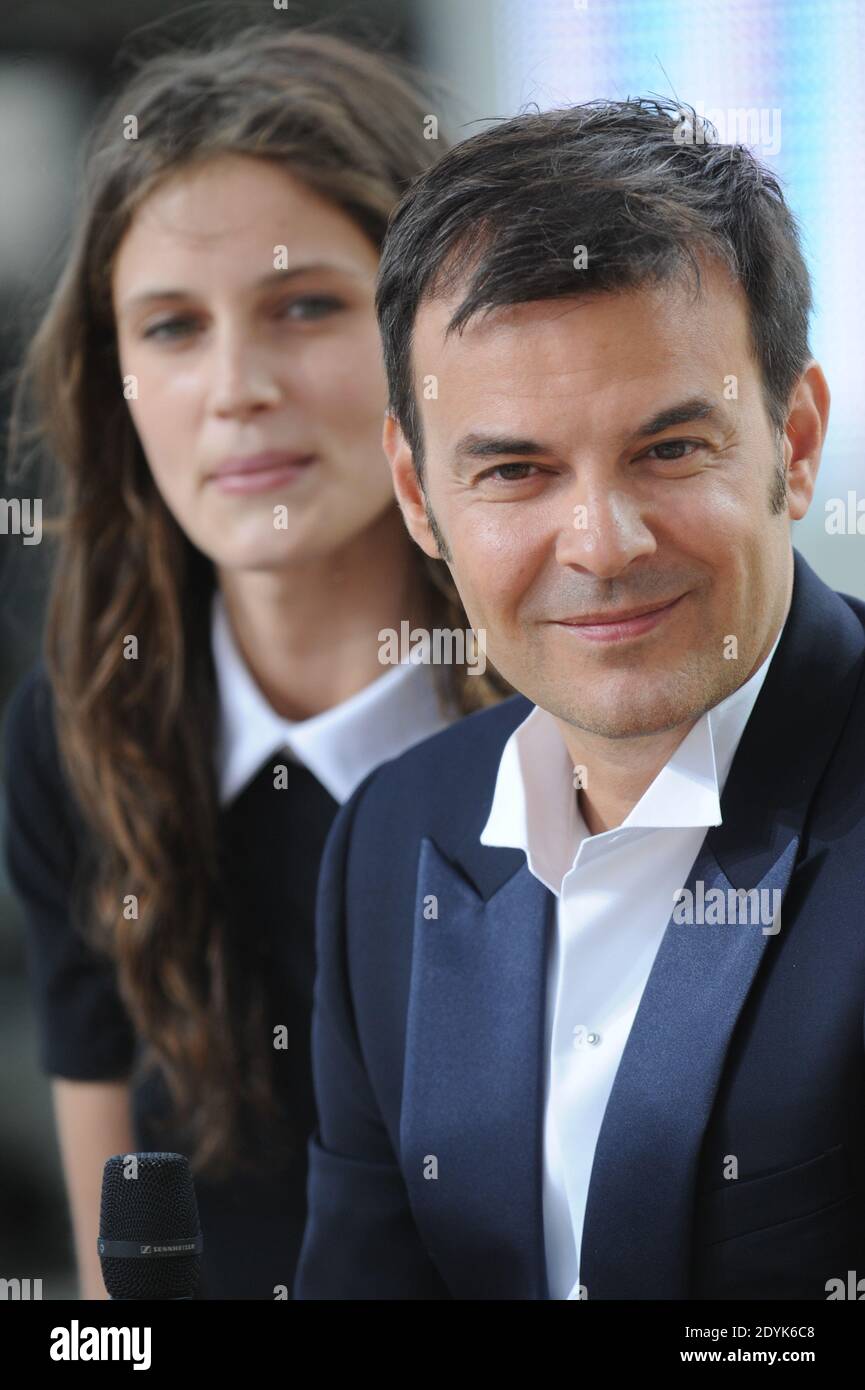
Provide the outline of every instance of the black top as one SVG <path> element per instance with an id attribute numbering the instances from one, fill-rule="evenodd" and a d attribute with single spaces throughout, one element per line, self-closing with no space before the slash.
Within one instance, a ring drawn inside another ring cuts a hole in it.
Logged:
<path id="1" fill-rule="evenodd" d="M 219 816 L 228 957 L 263 979 L 268 1018 L 288 1028 L 288 1046 L 274 1068 L 276 1092 L 294 1142 L 279 1150 L 265 1122 L 252 1115 L 247 1123 L 251 1150 L 282 1155 L 269 1171 L 235 1174 L 222 1182 L 194 1175 L 205 1248 L 199 1298 L 272 1298 L 278 1284 L 291 1293 L 306 1215 L 306 1139 L 316 1123 L 309 1042 L 315 960 L 314 941 L 315 894 L 322 849 L 338 804 L 311 773 L 287 758 L 268 760 L 260 773 Z M 11 880 L 25 907 L 27 954 L 37 1018 L 42 1069 L 51 1076 L 82 1080 L 130 1079 L 136 1150 L 187 1151 L 166 1122 L 168 1091 L 160 1072 L 140 1080 L 132 1072 L 144 1050 L 117 990 L 115 964 L 92 949 L 75 926 L 70 906 L 88 840 L 84 823 L 59 763 L 49 682 L 41 664 L 22 681 L 10 701 L 5 732 L 7 811 L 6 853 Z M 287 787 L 274 786 L 273 762 L 287 766 Z"/>

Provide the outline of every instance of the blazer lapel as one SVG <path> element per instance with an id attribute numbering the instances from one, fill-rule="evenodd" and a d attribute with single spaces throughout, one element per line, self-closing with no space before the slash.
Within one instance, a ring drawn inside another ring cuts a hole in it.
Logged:
<path id="1" fill-rule="evenodd" d="M 402 1163 L 414 1216 L 428 1249 L 457 1298 L 545 1298 L 541 1165 L 544 1060 L 543 1053 L 546 949 L 554 897 L 528 870 L 521 850 L 485 849 L 486 896 L 427 838 L 423 838 L 419 861 L 412 972 L 408 1007 L 400 1139 Z"/>
<path id="2" fill-rule="evenodd" d="M 580 1277 L 588 1299 L 686 1299 L 690 1254 L 690 1224 L 699 1153 L 734 1026 L 771 936 L 759 924 L 681 925 L 671 919 L 660 945 L 615 1078 L 595 1151 L 583 1230 Z M 715 858 L 707 835 L 686 886 L 694 894 L 698 883 L 724 892 L 747 887 L 783 894 L 789 882 L 799 842 L 796 835 L 757 884 L 731 883 Z"/>

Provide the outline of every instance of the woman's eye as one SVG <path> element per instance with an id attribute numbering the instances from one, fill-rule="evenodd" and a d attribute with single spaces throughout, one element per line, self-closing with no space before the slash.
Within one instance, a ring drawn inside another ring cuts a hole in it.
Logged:
<path id="1" fill-rule="evenodd" d="M 518 462 L 501 464 L 487 470 L 479 475 L 481 479 L 492 478 L 497 474 L 506 475 L 502 480 L 506 482 L 513 482 L 524 481 L 527 476 L 526 470 L 536 469 L 536 465 Z"/>
<path id="2" fill-rule="evenodd" d="M 664 442 L 657 445 L 648 451 L 649 456 L 655 454 L 659 461 L 680 461 L 691 457 L 693 452 L 702 447 L 695 441 L 677 439 Z M 692 452 L 686 453 L 682 451 L 686 449 Z M 656 451 L 673 451 L 659 453 Z"/>
<path id="3" fill-rule="evenodd" d="M 195 328 L 196 322 L 192 318 L 180 316 L 161 321 L 151 326 L 144 331 L 143 336 L 148 339 L 174 339 Z"/>
<path id="4" fill-rule="evenodd" d="M 319 295 L 315 296 L 309 295 L 287 301 L 279 308 L 278 315 L 304 321 L 321 318 L 342 308 L 342 301 L 332 296 Z"/>
<path id="5" fill-rule="evenodd" d="M 305 322 L 320 319 L 343 308 L 343 301 L 333 296 L 325 295 L 308 295 L 286 301 L 276 309 L 276 317 Z M 178 316 L 156 322 L 142 333 L 145 338 L 160 341 L 172 341 L 177 340 L 195 331 L 199 322 L 191 316 Z"/>

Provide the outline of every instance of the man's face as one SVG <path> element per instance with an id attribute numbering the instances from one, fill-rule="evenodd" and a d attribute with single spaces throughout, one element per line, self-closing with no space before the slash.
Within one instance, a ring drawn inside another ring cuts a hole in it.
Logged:
<path id="1" fill-rule="evenodd" d="M 706 262 L 700 299 L 681 281 L 630 292 L 508 306 L 472 321 L 461 336 L 443 334 L 458 299 L 422 304 L 415 325 L 412 365 L 424 439 L 425 504 L 449 550 L 448 563 L 473 628 L 485 630 L 487 656 L 515 688 L 569 725 L 609 738 L 655 733 L 689 723 L 744 682 L 768 652 L 786 611 L 792 574 L 788 507 L 772 512 L 778 467 L 791 446 L 779 448 L 766 410 L 758 365 L 751 355 L 746 296 L 720 265 Z M 384 437 L 409 529 L 428 554 L 438 551 L 419 508 L 405 507 L 410 489 L 404 440 Z M 627 626 L 589 626 L 585 620 L 667 605 L 662 613 Z M 667 424 L 659 417 L 679 407 L 695 418 Z M 435 377 L 437 399 L 421 387 Z"/>

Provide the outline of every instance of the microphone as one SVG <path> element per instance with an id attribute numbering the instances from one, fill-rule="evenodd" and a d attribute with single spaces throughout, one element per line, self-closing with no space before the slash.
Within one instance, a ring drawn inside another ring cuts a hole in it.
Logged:
<path id="1" fill-rule="evenodd" d="M 193 1299 L 199 1283 L 203 1241 L 194 1186 L 186 1155 L 168 1152 L 148 1152 L 110 1156 L 104 1166 L 97 1246 L 106 1290 L 112 1300 L 168 1300 Z"/>

